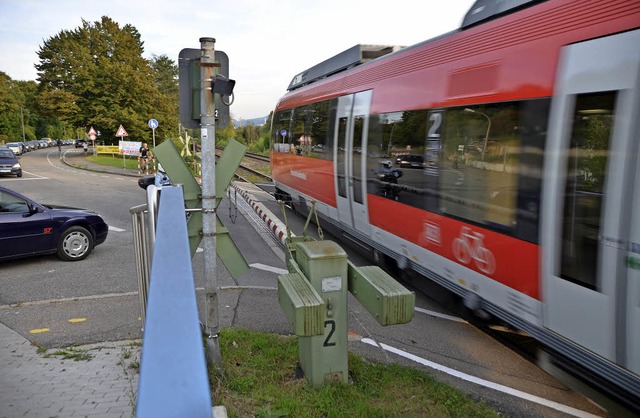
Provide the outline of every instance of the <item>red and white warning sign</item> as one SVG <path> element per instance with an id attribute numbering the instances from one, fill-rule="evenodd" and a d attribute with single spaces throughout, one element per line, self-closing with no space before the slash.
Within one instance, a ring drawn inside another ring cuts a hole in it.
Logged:
<path id="1" fill-rule="evenodd" d="M 115 136 L 117 137 L 121 137 L 128 136 L 128 134 L 124 128 L 123 125 L 120 125 L 117 132 Z"/>

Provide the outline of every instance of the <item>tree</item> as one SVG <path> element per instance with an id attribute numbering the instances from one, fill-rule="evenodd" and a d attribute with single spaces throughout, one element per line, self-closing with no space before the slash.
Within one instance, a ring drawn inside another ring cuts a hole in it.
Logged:
<path id="1" fill-rule="evenodd" d="M 92 126 L 102 133 L 102 138 L 109 143 L 116 142 L 115 133 L 120 125 L 125 126 L 132 140 L 151 141 L 151 131 L 146 124 L 151 117 L 163 122 L 155 133 L 157 139 L 177 127 L 177 108 L 168 97 L 159 90 L 158 77 L 151 63 L 142 57 L 144 49 L 140 34 L 134 26 L 128 24 L 121 27 L 109 17 L 103 16 L 101 20 L 93 23 L 82 20 L 82 26 L 73 30 L 65 30 L 46 40 L 38 52 L 40 62 L 35 66 L 38 71 L 40 102 L 45 104 L 42 110 L 49 115 L 54 115 L 75 128 L 83 128 L 85 132 Z M 170 60 L 158 59 L 164 71 Z"/>
<path id="2" fill-rule="evenodd" d="M 178 105 L 179 91 L 178 68 L 174 61 L 165 55 L 153 55 L 150 63 L 155 73 L 155 81 L 159 92 L 175 100 Z"/>
<path id="3" fill-rule="evenodd" d="M 36 88 L 36 83 L 32 81 L 18 81 L 12 80 L 5 72 L 0 72 L 0 142 L 22 141 L 23 136 L 23 132 L 22 128 L 24 124 L 25 140 L 36 139 L 36 131 L 35 127 L 38 121 L 36 110 L 33 106 Z"/>

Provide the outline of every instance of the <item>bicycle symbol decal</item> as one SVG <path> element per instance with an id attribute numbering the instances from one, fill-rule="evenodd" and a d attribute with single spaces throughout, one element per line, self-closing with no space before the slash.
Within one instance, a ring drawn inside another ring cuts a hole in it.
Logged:
<path id="1" fill-rule="evenodd" d="M 461 227 L 460 236 L 454 239 L 452 243 L 453 254 L 457 260 L 466 265 L 473 260 L 478 269 L 484 273 L 489 275 L 495 272 L 495 258 L 491 251 L 486 248 L 483 241 L 484 235 L 481 233 L 473 231 L 468 227 Z"/>

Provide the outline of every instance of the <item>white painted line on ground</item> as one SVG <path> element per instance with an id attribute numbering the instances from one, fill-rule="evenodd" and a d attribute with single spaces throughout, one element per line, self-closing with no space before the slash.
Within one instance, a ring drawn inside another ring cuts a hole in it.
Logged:
<path id="1" fill-rule="evenodd" d="M 362 338 L 362 342 L 398 355 L 423 365 L 475 384 L 539 404 L 577 417 L 585 417 L 596 418 L 599 416 L 587 412 L 521 391 L 499 384 L 466 374 L 420 357 L 394 347 L 382 343 L 378 343 L 370 338 Z"/>
<path id="2" fill-rule="evenodd" d="M 449 320 L 462 323 L 468 323 L 465 320 L 458 317 L 448 315 L 416 307 L 415 311 L 426 314 L 431 316 Z"/>
<path id="3" fill-rule="evenodd" d="M 109 225 L 108 228 L 110 231 L 119 232 L 124 232 L 127 230 L 123 229 Z"/>
<path id="4" fill-rule="evenodd" d="M 249 267 L 271 272 L 279 274 L 287 274 L 290 272 L 287 270 L 283 269 L 258 263 L 254 263 L 249 265 Z"/>

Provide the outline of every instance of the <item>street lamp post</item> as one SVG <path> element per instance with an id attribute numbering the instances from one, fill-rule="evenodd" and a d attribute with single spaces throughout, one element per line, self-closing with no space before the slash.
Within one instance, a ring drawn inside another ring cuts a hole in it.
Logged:
<path id="1" fill-rule="evenodd" d="M 481 161 L 484 162 L 485 155 L 486 151 L 487 141 L 488 143 L 488 137 L 490 130 L 491 124 L 491 120 L 487 114 L 468 108 L 465 108 L 464 111 L 467 112 L 480 114 L 486 118 L 488 122 L 488 124 L 484 140 L 481 158 Z"/>
<path id="2" fill-rule="evenodd" d="M 26 141 L 25 136 L 24 120 L 23 111 L 23 107 L 22 105 L 20 109 L 21 111 L 21 116 L 22 134 L 23 142 L 25 142 Z"/>

